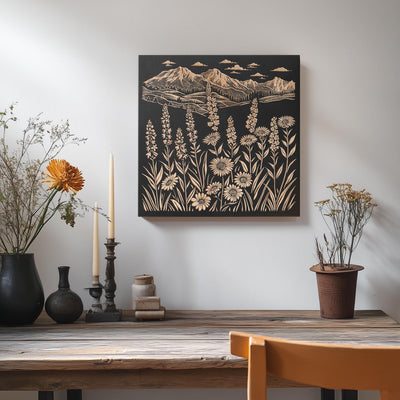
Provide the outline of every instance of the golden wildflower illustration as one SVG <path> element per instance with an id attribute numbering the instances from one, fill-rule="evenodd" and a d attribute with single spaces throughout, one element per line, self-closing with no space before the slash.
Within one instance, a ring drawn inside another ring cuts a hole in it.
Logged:
<path id="1" fill-rule="evenodd" d="M 250 113 L 247 119 L 246 124 L 246 128 L 250 131 L 248 132 L 253 133 L 255 130 L 257 122 L 258 108 L 258 102 L 256 98 L 255 97 L 252 101 L 252 103 L 250 109 Z"/>
<path id="2" fill-rule="evenodd" d="M 229 116 L 227 121 L 228 125 L 226 132 L 227 136 L 227 143 L 231 151 L 235 149 L 237 145 L 237 134 L 235 129 L 233 117 L 231 116 Z"/>
<path id="3" fill-rule="evenodd" d="M 279 145 L 279 134 L 277 122 L 277 118 L 275 117 L 273 117 L 271 121 L 271 125 L 270 134 L 268 141 L 270 145 L 271 151 L 274 152 L 278 149 Z"/>
<path id="4" fill-rule="evenodd" d="M 240 140 L 240 144 L 243 146 L 250 146 L 256 142 L 257 141 L 257 137 L 251 134 L 243 136 Z"/>
<path id="5" fill-rule="evenodd" d="M 203 193 L 198 193 L 191 199 L 193 206 L 196 210 L 201 211 L 206 210 L 207 208 L 210 204 L 211 198 L 205 194 Z"/>
<path id="6" fill-rule="evenodd" d="M 260 138 L 263 138 L 267 136 L 270 132 L 268 128 L 264 126 L 260 126 L 255 129 L 254 134 L 255 135 Z"/>
<path id="7" fill-rule="evenodd" d="M 161 119 L 162 125 L 162 139 L 165 146 L 169 146 L 173 144 L 172 135 L 172 130 L 170 126 L 170 116 L 168 111 L 168 107 L 165 103 L 162 108 L 162 115 Z"/>
<path id="8" fill-rule="evenodd" d="M 213 159 L 210 163 L 210 167 L 213 173 L 221 177 L 226 175 L 230 173 L 232 171 L 233 167 L 233 163 L 230 158 L 222 157 L 218 157 Z"/>
<path id="9" fill-rule="evenodd" d="M 203 142 L 208 145 L 215 146 L 217 146 L 216 145 L 220 139 L 220 134 L 217 132 L 213 132 L 209 134 L 203 139 Z"/>
<path id="10" fill-rule="evenodd" d="M 237 185 L 242 188 L 244 188 L 248 187 L 252 184 L 252 180 L 251 175 L 252 174 L 241 172 L 236 175 L 234 180 Z"/>
<path id="11" fill-rule="evenodd" d="M 294 118 L 291 116 L 281 116 L 278 120 L 277 125 L 278 123 L 278 126 L 284 129 L 289 128 L 294 126 L 295 122 Z"/>
<path id="12" fill-rule="evenodd" d="M 158 148 L 156 142 L 156 133 L 153 126 L 152 122 L 149 120 L 146 127 L 146 134 L 145 132 L 146 140 L 146 157 L 152 160 L 156 159 L 158 155 L 157 150 Z"/>
<path id="13" fill-rule="evenodd" d="M 231 202 L 235 202 L 239 200 L 242 195 L 243 197 L 243 190 L 237 186 L 233 184 L 232 184 L 228 186 L 227 186 L 224 191 L 224 196 L 227 200 Z"/>
<path id="14" fill-rule="evenodd" d="M 198 137 L 198 133 L 196 129 L 195 128 L 195 124 L 193 114 L 190 109 L 189 107 L 186 114 L 186 123 L 188 135 L 189 142 L 192 144 L 196 144 Z"/>
<path id="15" fill-rule="evenodd" d="M 172 173 L 174 174 L 168 176 L 162 181 L 161 188 L 166 191 L 171 191 L 175 186 L 178 181 L 178 177 L 177 177 L 176 173 Z"/>
<path id="16" fill-rule="evenodd" d="M 217 195 L 220 191 L 222 187 L 222 184 L 219 182 L 214 182 L 207 186 L 206 193 L 209 195 Z"/>

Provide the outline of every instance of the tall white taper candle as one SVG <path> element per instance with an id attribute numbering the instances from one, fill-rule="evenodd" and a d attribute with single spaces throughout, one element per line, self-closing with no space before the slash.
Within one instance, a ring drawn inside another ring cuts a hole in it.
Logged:
<path id="1" fill-rule="evenodd" d="M 114 215 L 114 161 L 113 156 L 114 155 L 110 154 L 109 176 L 109 205 L 108 216 L 109 220 L 108 225 L 108 239 L 114 239 L 115 237 Z"/>
<path id="2" fill-rule="evenodd" d="M 93 226 L 93 245 L 92 268 L 92 282 L 95 286 L 95 284 L 99 284 L 99 245 L 98 222 L 98 208 L 97 201 L 94 205 Z"/>

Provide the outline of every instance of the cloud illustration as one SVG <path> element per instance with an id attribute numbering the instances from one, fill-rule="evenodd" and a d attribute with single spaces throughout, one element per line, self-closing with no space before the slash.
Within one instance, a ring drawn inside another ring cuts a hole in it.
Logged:
<path id="1" fill-rule="evenodd" d="M 230 74 L 240 74 L 240 72 L 235 71 L 231 71 Z"/>
<path id="2" fill-rule="evenodd" d="M 164 61 L 162 64 L 168 66 L 170 66 L 176 64 L 176 63 L 169 60 Z"/>
<path id="3" fill-rule="evenodd" d="M 234 62 L 226 59 L 223 60 L 218 63 L 223 64 L 234 64 Z"/>
<path id="4" fill-rule="evenodd" d="M 207 65 L 198 61 L 190 66 L 194 67 L 207 67 Z"/>
<path id="5" fill-rule="evenodd" d="M 258 72 L 249 76 L 253 77 L 265 77 L 265 75 Z"/>
<path id="6" fill-rule="evenodd" d="M 238 71 L 246 71 L 247 69 L 240 66 L 241 65 L 236 64 L 232 67 L 225 68 L 227 69 L 225 70 Z"/>
<path id="7" fill-rule="evenodd" d="M 287 72 L 291 71 L 289 70 L 284 67 L 280 67 L 276 68 L 270 71 L 277 72 Z"/>
<path id="8" fill-rule="evenodd" d="M 251 63 L 246 66 L 249 68 L 256 68 L 260 66 L 259 64 L 255 63 Z"/>

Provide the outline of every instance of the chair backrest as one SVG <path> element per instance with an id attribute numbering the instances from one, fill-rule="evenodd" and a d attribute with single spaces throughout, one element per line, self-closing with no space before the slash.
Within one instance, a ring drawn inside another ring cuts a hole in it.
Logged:
<path id="1" fill-rule="evenodd" d="M 248 359 L 248 400 L 266 400 L 267 374 L 315 387 L 321 387 L 330 389 L 367 390 L 379 390 L 381 394 L 381 400 L 400 400 L 400 347 L 367 346 L 314 343 L 280 339 L 238 332 L 230 332 L 231 354 Z"/>

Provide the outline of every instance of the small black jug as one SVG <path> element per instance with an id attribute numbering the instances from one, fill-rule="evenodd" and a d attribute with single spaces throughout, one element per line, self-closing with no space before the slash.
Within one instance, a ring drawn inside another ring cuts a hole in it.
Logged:
<path id="1" fill-rule="evenodd" d="M 59 279 L 58 290 L 49 295 L 45 304 L 45 309 L 47 313 L 52 319 L 58 323 L 72 323 L 78 319 L 82 313 L 83 309 L 83 304 L 81 298 L 74 292 L 70 288 L 68 276 L 70 267 L 68 266 L 58 266 L 59 274 Z"/>

